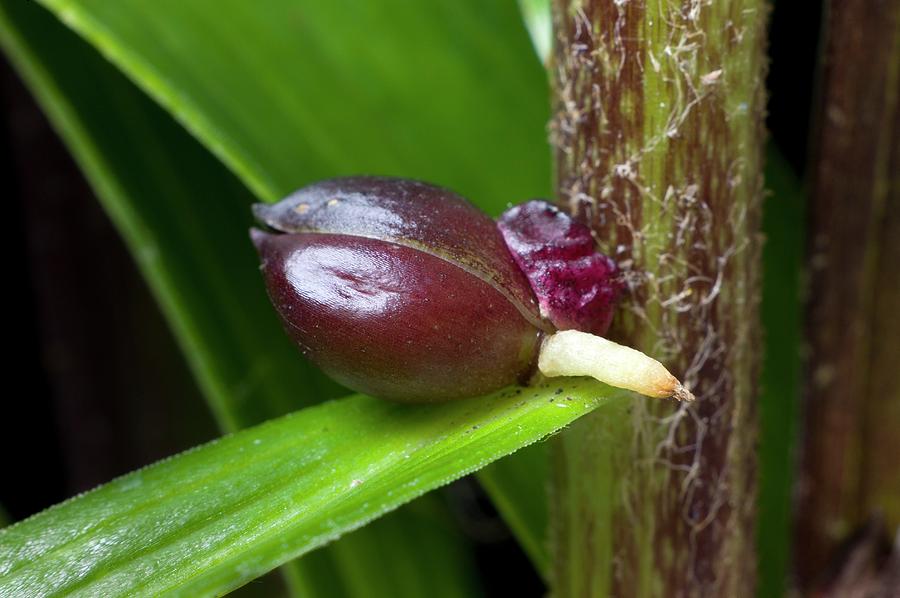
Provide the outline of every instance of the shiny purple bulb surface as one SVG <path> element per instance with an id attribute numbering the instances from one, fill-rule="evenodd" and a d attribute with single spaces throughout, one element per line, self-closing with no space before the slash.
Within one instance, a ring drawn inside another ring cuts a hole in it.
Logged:
<path id="1" fill-rule="evenodd" d="M 556 247 L 538 261 L 534 254 L 543 234 L 523 233 L 519 245 L 535 249 L 524 258 L 507 247 L 510 232 L 522 218 L 501 219 L 501 227 L 463 198 L 447 190 L 417 181 L 379 177 L 350 177 L 319 182 L 298 191 L 274 205 L 254 205 L 254 213 L 267 230 L 252 229 L 251 236 L 261 258 L 261 268 L 270 297 L 289 334 L 304 354 L 331 376 L 351 389 L 378 397 L 407 402 L 431 402 L 481 395 L 527 379 L 533 372 L 542 337 L 560 326 L 549 315 L 563 313 L 558 303 L 580 291 L 579 272 L 595 277 L 600 270 L 580 246 L 562 256 Z M 552 254 L 557 260 L 574 258 L 571 268 L 543 267 L 543 277 L 535 283 L 533 263 L 545 264 Z M 573 321 L 596 312 L 591 301 L 578 309 Z M 570 290 L 542 298 L 543 289 L 552 288 L 555 281 Z"/>

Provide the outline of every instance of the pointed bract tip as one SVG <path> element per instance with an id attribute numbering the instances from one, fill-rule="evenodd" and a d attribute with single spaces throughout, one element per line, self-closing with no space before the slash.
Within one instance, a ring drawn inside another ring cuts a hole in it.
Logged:
<path id="1" fill-rule="evenodd" d="M 268 226 L 272 226 L 270 222 L 273 210 L 273 206 L 265 203 L 254 203 L 251 207 L 252 212 L 257 221 Z"/>
<path id="2" fill-rule="evenodd" d="M 262 246 L 265 241 L 271 234 L 253 226 L 249 231 L 250 238 L 254 246 L 258 252 L 262 252 Z"/>

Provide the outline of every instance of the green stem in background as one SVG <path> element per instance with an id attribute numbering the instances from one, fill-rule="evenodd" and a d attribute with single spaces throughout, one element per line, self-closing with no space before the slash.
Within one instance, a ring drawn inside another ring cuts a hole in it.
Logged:
<path id="1" fill-rule="evenodd" d="M 763 0 L 734 0 L 711 3 L 619 2 L 612 0 L 557 0 L 554 4 L 555 50 L 551 67 L 556 111 L 552 126 L 560 200 L 592 224 L 604 248 L 625 270 L 631 293 L 611 338 L 657 357 L 692 390 L 698 399 L 693 406 L 638 400 L 614 417 L 587 417 L 556 441 L 553 516 L 553 584 L 557 596 L 751 595 L 754 586 L 755 554 L 754 523 L 755 499 L 756 388 L 759 371 L 757 309 L 759 295 L 760 207 L 763 186 L 764 42 L 767 8 Z"/>
<path id="2" fill-rule="evenodd" d="M 766 162 L 766 185 L 768 193 L 764 206 L 763 282 L 761 312 L 764 337 L 764 347 L 760 402 L 759 479 L 759 509 L 757 526 L 758 597 L 783 596 L 787 589 L 791 544 L 791 506 L 796 467 L 795 451 L 801 381 L 801 330 L 802 326 L 801 283 L 803 256 L 805 198 L 798 178 L 780 154 L 770 147 Z"/>
<path id="3" fill-rule="evenodd" d="M 900 481 L 896 460 L 900 450 L 900 388 L 895 381 L 900 357 L 900 281 L 897 270 L 900 259 L 900 183 L 900 3 L 850 0 L 825 3 L 819 93 L 810 175 L 809 281 L 806 330 L 810 350 L 806 366 L 800 479 L 795 518 L 795 577 L 801 590 L 808 591 L 828 577 L 840 576 L 843 564 L 834 565 L 833 558 L 841 543 L 874 515 L 883 515 L 890 536 L 900 523 Z"/>

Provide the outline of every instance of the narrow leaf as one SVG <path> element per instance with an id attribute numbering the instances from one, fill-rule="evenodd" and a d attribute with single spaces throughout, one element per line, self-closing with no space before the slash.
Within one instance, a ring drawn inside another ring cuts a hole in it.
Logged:
<path id="1" fill-rule="evenodd" d="M 248 209 L 253 197 L 220 163 L 92 49 L 35 3 L 0 0 L 0 40 L 75 156 L 103 204 L 119 228 L 174 329 L 223 429 L 232 430 L 283 414 L 298 407 L 335 395 L 340 389 L 304 363 L 281 329 L 267 299 L 246 228 L 253 222 Z M 463 554 L 463 538 L 447 533 L 439 536 L 422 525 L 421 518 L 403 509 L 342 541 L 341 560 L 326 553 L 311 555 L 312 562 L 293 563 L 286 576 L 314 596 L 350 596 L 353 589 L 335 581 L 355 576 L 376 577 L 398 597 L 404 587 L 430 581 L 440 584 L 443 595 L 469 595 L 474 570 Z M 394 578 L 382 562 L 392 559 L 421 564 L 401 572 L 418 578 Z M 367 535 L 403 537 L 389 550 L 373 550 Z M 429 571 L 421 561 L 430 551 L 447 555 L 440 571 Z M 345 571 L 344 563 L 352 563 L 352 573 Z M 322 570 L 337 572 L 324 578 Z"/>
<path id="2" fill-rule="evenodd" d="M 60 19 L 92 43 L 197 136 L 264 199 L 275 200 L 308 182 L 337 175 L 376 174 L 414 177 L 445 185 L 498 211 L 506 204 L 550 191 L 550 166 L 545 127 L 549 114 L 546 75 L 536 59 L 513 0 L 383 0 L 376 3 L 353 0 L 269 0 L 262 4 L 236 0 L 158 0 L 149 5 L 143 0 L 42 0 Z"/>
<path id="3" fill-rule="evenodd" d="M 158 0 L 151 7 L 141 0 L 90 2 L 83 0 L 41 0 L 65 23 L 93 44 L 191 131 L 262 199 L 274 200 L 310 181 L 340 175 L 370 173 L 419 178 L 452 187 L 489 212 L 497 215 L 508 203 L 550 194 L 551 172 L 545 127 L 549 114 L 547 75 L 534 55 L 514 0 L 434 0 L 385 0 L 376 4 L 354 0 L 271 0 L 262 5 L 236 0 Z M 489 485 L 506 519 L 525 523 L 532 508 L 519 508 L 519 496 L 533 496 L 534 487 L 510 487 L 496 480 Z M 545 516 L 529 524 L 536 537 L 544 535 Z"/>
<path id="4" fill-rule="evenodd" d="M 549 522 L 548 493 L 550 458 L 546 444 L 538 443 L 516 453 L 514 457 L 497 461 L 479 472 L 478 479 L 540 575 L 547 579 L 550 560 L 547 532 Z"/>
<path id="5" fill-rule="evenodd" d="M 801 283 L 804 240 L 804 195 L 796 176 L 781 155 L 771 146 L 767 154 L 766 185 L 772 194 L 765 200 L 763 226 L 767 241 L 763 247 L 763 285 L 760 315 L 765 335 L 760 401 L 759 482 L 759 511 L 757 524 L 758 582 L 758 596 L 784 595 L 786 589 L 791 547 L 791 498 L 794 482 L 795 447 L 799 415 L 801 367 L 800 363 L 802 310 L 801 303 Z"/>
<path id="6" fill-rule="evenodd" d="M 280 569 L 293 595 L 300 597 L 331 597 L 380 598 L 386 596 L 416 598 L 427 595 L 431 598 L 471 598 L 482 594 L 473 552 L 437 494 L 428 494 L 326 546 L 292 561 Z"/>
<path id="7" fill-rule="evenodd" d="M 211 595 L 233 589 L 286 561 L 334 539 L 413 498 L 551 434 L 596 407 L 620 405 L 624 393 L 586 380 L 574 380 L 558 395 L 554 386 L 511 389 L 486 397 L 429 406 L 398 405 L 361 396 L 325 403 L 238 433 L 131 474 L 0 532 L 0 595 L 39 595 L 57 592 L 97 595 Z"/>
<path id="8" fill-rule="evenodd" d="M 60 131 L 105 208 L 124 237 L 173 328 L 221 426 L 227 431 L 283 414 L 307 404 L 306 396 L 339 397 L 338 388 L 302 361 L 285 336 L 269 304 L 258 270 L 257 258 L 246 233 L 253 220 L 248 210 L 253 196 L 197 143 L 90 48 L 53 20 L 47 12 L 32 3 L 4 0 L 0 6 L 3 44 L 56 127 Z"/>
<path id="9" fill-rule="evenodd" d="M 547 63 L 552 45 L 552 25 L 551 4 L 550 0 L 518 0 L 519 7 L 533 43 L 535 51 L 542 62 Z"/>
<path id="10" fill-rule="evenodd" d="M 493 214 L 508 203 L 550 192 L 550 165 L 545 129 L 549 110 L 546 75 L 528 46 L 528 40 L 513 1 L 446 0 L 424 3 L 407 0 L 388 0 L 377 5 L 353 0 L 315 0 L 299 5 L 288 0 L 269 1 L 263 7 L 238 0 L 181 2 L 177 0 L 154 2 L 152 10 L 142 1 L 88 2 L 77 0 L 46 0 L 44 4 L 93 44 L 174 115 L 263 199 L 276 199 L 304 183 L 340 174 L 377 173 L 421 178 L 453 187 Z M 532 488 L 509 487 L 497 481 L 489 486 L 507 520 L 524 522 L 529 508 L 518 509 L 518 496 L 535 496 Z M 244 379 L 245 366 L 233 363 L 225 371 L 250 382 L 278 370 L 278 359 L 264 360 Z M 210 382 L 215 402 L 226 419 L 230 400 L 218 380 Z M 236 407 L 247 408 L 259 404 L 238 384 Z M 210 360 L 226 341 L 211 334 Z M 530 526 L 543 537 L 545 517 Z M 192 321 L 193 307 L 175 315 Z M 299 387 L 316 397 L 313 383 Z M 81 73 L 75 66 L 70 71 L 75 78 Z"/>

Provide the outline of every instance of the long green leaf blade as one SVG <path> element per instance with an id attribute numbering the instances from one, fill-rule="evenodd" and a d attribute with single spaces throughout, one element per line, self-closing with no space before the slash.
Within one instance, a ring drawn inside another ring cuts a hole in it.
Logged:
<path id="1" fill-rule="evenodd" d="M 519 7 L 528 30 L 536 53 L 542 62 L 547 63 L 551 51 L 553 34 L 552 29 L 551 0 L 518 0 Z"/>
<path id="2" fill-rule="evenodd" d="M 265 294 L 253 249 L 247 239 L 252 195 L 206 151 L 86 45 L 54 21 L 43 9 L 28 2 L 9 1 L 0 4 L 3 43 L 66 141 L 125 240 L 174 329 L 221 426 L 228 431 L 303 407 L 306 393 L 324 398 L 338 396 L 337 389 L 301 360 L 284 335 Z"/>
<path id="3" fill-rule="evenodd" d="M 319 0 L 297 4 L 288 0 L 247 3 L 240 0 L 158 1 L 151 6 L 141 0 L 86 2 L 78 0 L 47 0 L 43 3 L 105 54 L 229 165 L 262 199 L 274 199 L 305 182 L 339 174 L 377 173 L 416 177 L 444 184 L 464 193 L 489 212 L 498 213 L 506 204 L 550 192 L 550 162 L 545 130 L 549 109 L 546 74 L 535 58 L 513 0 L 440 0 L 424 3 L 407 0 L 386 0 L 378 4 L 348 0 Z M 541 570 L 546 569 L 542 548 L 545 531 L 544 480 L 536 478 L 528 486 L 513 485 L 521 476 L 500 474 L 504 468 L 527 469 L 527 464 L 502 463 L 483 474 L 493 497 Z"/>
<path id="4" fill-rule="evenodd" d="M 0 1 L 0 40 L 76 157 L 107 210 L 117 224 L 174 329 L 223 429 L 232 430 L 267 419 L 335 394 L 336 387 L 302 362 L 297 351 L 288 343 L 265 296 L 254 253 L 246 237 L 252 196 L 229 172 L 180 127 L 95 52 L 35 3 L 4 0 Z M 312 596 L 353 596 L 361 585 L 354 578 L 376 579 L 395 596 L 417 596 L 401 593 L 405 587 L 431 581 L 441 586 L 441 596 L 471 596 L 474 570 L 464 552 L 465 545 L 459 534 L 436 534 L 422 523 L 421 516 L 403 509 L 342 540 L 339 560 L 326 549 L 291 565 L 285 576 Z M 440 571 L 427 571 L 421 546 L 447 556 Z M 389 549 L 372 550 L 372 539 L 388 535 L 404 538 Z M 397 578 L 384 562 L 392 559 L 419 564 L 401 572 L 407 577 Z"/>
<path id="5" fill-rule="evenodd" d="M 330 556 L 337 563 L 341 584 L 345 586 L 345 595 L 363 598 L 381 598 L 385 596 L 399 596 L 439 598 L 447 597 L 474 598 L 483 593 L 476 580 L 467 580 L 464 576 L 477 570 L 470 545 L 459 541 L 458 523 L 435 495 L 427 495 L 380 519 L 326 547 Z M 318 589 L 327 580 L 322 580 L 318 586 L 296 594 L 303 597 L 322 595 Z M 315 565 L 309 558 L 325 551 L 318 551 L 299 559 L 300 563 Z M 402 521 L 390 521 L 391 525 L 381 525 L 396 516 L 402 516 Z M 334 585 L 336 580 L 332 575 L 326 582 Z"/>
<path id="6" fill-rule="evenodd" d="M 556 385 L 503 391 L 487 397 L 430 406 L 399 405 L 360 396 L 322 404 L 238 433 L 131 474 L 0 532 L 0 595 L 42 595 L 54 593 L 97 595 L 212 595 L 235 588 L 286 561 L 330 541 L 413 498 L 551 434 L 597 406 L 618 406 L 625 393 L 588 380 L 569 380 L 562 394 L 555 394 Z"/>
<path id="7" fill-rule="evenodd" d="M 430 493 L 374 521 L 335 542 L 292 561 L 280 569 L 293 597 L 333 597 L 380 598 L 384 596 L 416 598 L 427 595 L 431 598 L 474 598 L 482 594 L 473 553 L 438 496 Z"/>
<path id="8" fill-rule="evenodd" d="M 479 472 L 478 479 L 539 574 L 547 579 L 550 561 L 547 532 L 549 523 L 548 493 L 550 457 L 546 444 L 539 443 L 518 452 L 514 457 L 497 461 Z"/>
<path id="9" fill-rule="evenodd" d="M 549 115 L 546 75 L 533 53 L 514 0 L 382 0 L 376 3 L 357 0 L 269 0 L 260 3 L 241 0 L 157 0 L 151 4 L 141 0 L 40 0 L 62 20 L 100 50 L 207 145 L 263 199 L 274 200 L 310 181 L 342 174 L 387 174 L 420 178 L 448 186 L 495 210 L 537 194 L 546 194 L 550 187 L 550 155 L 544 128 Z"/>
<path id="10" fill-rule="evenodd" d="M 780 153 L 771 147 L 767 155 L 766 184 L 772 194 L 765 201 L 763 227 L 766 237 L 763 253 L 764 280 L 761 307 L 761 318 L 765 333 L 765 347 L 761 381 L 759 463 L 759 511 L 757 525 L 758 567 L 759 573 L 758 596 L 784 595 L 787 585 L 791 547 L 791 502 L 794 483 L 795 450 L 800 408 L 801 368 L 802 281 L 804 246 L 804 195 L 797 177 Z"/>
<path id="11" fill-rule="evenodd" d="M 284 0 L 248 4 L 239 0 L 185 2 L 166 0 L 149 5 L 136 0 L 90 2 L 51 0 L 44 4 L 97 47 L 209 147 L 264 199 L 273 199 L 305 182 L 338 174 L 369 172 L 424 178 L 454 187 L 494 214 L 510 202 L 549 192 L 550 164 L 544 129 L 548 114 L 546 76 L 530 48 L 513 1 L 443 0 L 428 3 L 388 0 L 377 7 L 365 2 L 320 0 L 298 4 Z M 545 516 L 531 523 L 526 518 L 536 510 L 521 504 L 519 497 L 528 497 L 532 506 L 542 504 L 543 479 L 524 487 L 506 487 L 515 476 L 503 476 L 489 486 L 513 529 L 534 531 L 525 546 L 543 546 Z M 513 464 L 503 463 L 484 476 Z"/>

